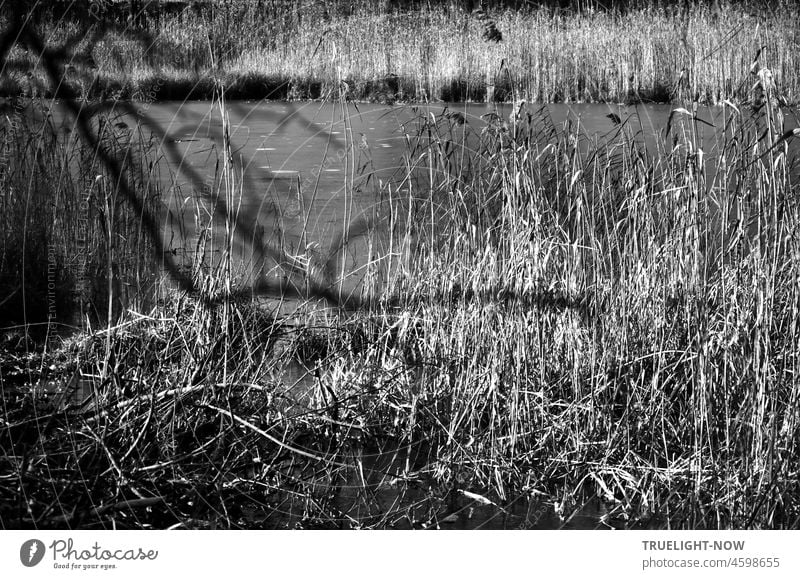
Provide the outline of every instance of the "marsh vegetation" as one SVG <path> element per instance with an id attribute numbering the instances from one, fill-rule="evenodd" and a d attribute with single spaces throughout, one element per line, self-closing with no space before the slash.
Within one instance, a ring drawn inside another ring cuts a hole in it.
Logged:
<path id="1" fill-rule="evenodd" d="M 795 2 L 616 2 L 605 8 L 592 3 L 414 2 L 267 2 L 252 0 L 217 2 L 135 2 L 129 11 L 129 2 L 71 2 L 69 11 L 59 4 L 40 4 L 33 12 L 48 49 L 64 52 L 63 69 L 53 81 L 37 54 L 20 44 L 10 51 L 0 86 L 0 94 L 51 95 L 152 100 L 212 99 L 216 85 L 223 84 L 229 98 L 314 99 L 335 97 L 345 82 L 349 99 L 383 102 L 473 101 L 586 102 L 676 102 L 689 97 L 710 104 L 745 96 L 747 87 L 737 83 L 749 73 L 754 53 L 763 46 L 786 98 L 797 100 L 800 75 L 797 23 L 800 16 Z"/>
<path id="2" fill-rule="evenodd" d="M 435 114 L 423 108 L 408 127 L 401 179 L 379 184 L 381 235 L 374 231 L 360 289 L 344 300 L 311 270 L 289 313 L 254 297 L 253 287 L 238 287 L 232 245 L 242 226 L 234 209 L 243 184 L 230 164 L 230 141 L 222 150 L 214 189 L 205 193 L 219 210 L 195 226 L 210 233 L 215 218 L 223 224 L 214 255 L 196 249 L 180 268 L 152 228 L 160 191 L 147 177 L 160 157 L 147 138 L 90 115 L 77 137 L 54 135 L 48 120 L 12 123 L 3 130 L 0 193 L 5 208 L 0 267 L 5 303 L 48 312 L 48 286 L 36 285 L 54 261 L 62 311 L 80 311 L 80 332 L 56 334 L 51 323 L 38 338 L 27 325 L 7 335 L 0 377 L 4 406 L 0 432 L 0 523 L 7 528 L 252 528 L 256 527 L 335 528 L 438 527 L 453 518 L 453 497 L 505 509 L 520 496 L 536 498 L 561 525 L 590 500 L 603 504 L 601 525 L 683 528 L 797 528 L 800 521 L 798 432 L 800 349 L 800 209 L 796 174 L 797 120 L 769 59 L 773 47 L 748 57 L 747 69 L 735 82 L 748 87 L 746 103 L 727 97 L 711 150 L 702 150 L 704 126 L 689 100 L 674 109 L 654 149 L 645 145 L 637 115 L 617 119 L 607 140 L 588 135 L 579 124 L 555 125 L 545 108 L 515 106 L 506 114 L 487 115 L 481 126 L 450 110 Z M 120 280 L 143 280 L 155 266 L 162 282 L 140 287 L 122 306 Z M 69 275 L 77 258 L 96 284 L 91 292 Z M 84 251 L 72 247 L 76 229 L 89 232 Z M 534 526 L 546 516 L 536 509 L 518 525 Z M 36 289 L 19 296 L 9 291 L 21 281 Z M 340 83 L 334 96 L 346 101 L 351 86 Z M 472 131 L 471 149 L 458 145 Z"/>

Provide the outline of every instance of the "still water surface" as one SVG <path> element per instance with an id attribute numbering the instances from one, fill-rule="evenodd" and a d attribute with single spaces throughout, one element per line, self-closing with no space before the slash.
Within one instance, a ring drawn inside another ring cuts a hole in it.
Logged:
<path id="1" fill-rule="evenodd" d="M 424 106 L 393 106 L 364 104 L 232 102 L 222 111 L 217 104 L 206 102 L 117 105 L 106 111 L 118 134 L 137 134 L 153 144 L 158 162 L 151 174 L 166 206 L 162 225 L 166 248 L 191 260 L 201 231 L 210 223 L 217 250 L 224 235 L 226 214 L 233 215 L 235 262 L 241 267 L 239 283 L 257 287 L 279 287 L 286 278 L 299 287 L 298 274 L 314 271 L 341 292 L 354 294 L 364 282 L 366 267 L 385 249 L 388 224 L 387 199 L 424 194 L 430 176 L 419 170 L 409 171 L 409 167 L 430 164 L 428 144 L 447 141 L 457 158 L 468 159 L 490 121 L 505 130 L 512 117 L 530 113 L 542 129 L 573 135 L 584 151 L 605 145 L 612 149 L 625 139 L 640 141 L 653 153 L 670 148 L 673 135 L 695 131 L 694 142 L 704 149 L 707 171 L 714 171 L 724 111 L 721 107 L 699 109 L 696 124 L 681 114 L 674 117 L 669 138 L 664 134 L 673 107 L 662 105 L 529 105 L 521 109 L 511 105 L 443 104 Z M 231 154 L 226 172 L 225 143 L 229 141 Z M 796 119 L 787 118 L 787 129 L 796 126 Z"/>
<path id="2" fill-rule="evenodd" d="M 408 165 L 423 160 L 427 149 L 413 146 L 419 133 L 433 141 L 448 139 L 467 156 L 477 145 L 477 138 L 494 116 L 506 128 L 512 116 L 530 113 L 542 127 L 575 136 L 585 148 L 621 141 L 619 133 L 645 143 L 652 153 L 671 148 L 671 136 L 694 129 L 696 146 L 702 147 L 709 170 L 714 167 L 725 110 L 721 107 L 699 108 L 694 126 L 685 115 L 674 115 L 669 138 L 664 134 L 674 107 L 666 105 L 528 105 L 519 109 L 511 105 L 451 104 L 393 106 L 365 104 L 254 102 L 228 102 L 223 113 L 217 104 L 206 102 L 170 102 L 103 106 L 118 136 L 140 132 L 155 147 L 157 167 L 153 174 L 171 211 L 164 224 L 168 230 L 181 220 L 185 234 L 191 236 L 200 202 L 208 215 L 215 196 L 231 189 L 233 207 L 243 225 L 266 231 L 267 236 L 278 228 L 287 248 L 304 244 L 325 248 L 351 224 L 372 211 L 392 183 L 395 191 L 408 189 Z M 226 186 L 221 177 L 224 165 L 223 144 L 229 134 L 233 181 Z M 58 104 L 54 116 L 69 130 L 71 121 Z M 798 126 L 796 117 L 786 114 L 786 130 Z M 433 132 L 426 132 L 424 121 L 437 125 Z"/>

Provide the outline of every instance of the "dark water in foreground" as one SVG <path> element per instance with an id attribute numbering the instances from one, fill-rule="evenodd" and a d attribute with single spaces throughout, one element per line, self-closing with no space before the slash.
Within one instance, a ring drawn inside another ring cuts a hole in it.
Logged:
<path id="1" fill-rule="evenodd" d="M 453 488 L 444 488 L 436 482 L 432 469 L 434 449 L 423 441 L 409 444 L 392 441 L 361 441 L 350 433 L 351 441 L 338 448 L 335 454 L 327 454 L 310 442 L 302 448 L 325 457 L 318 462 L 288 452 L 268 462 L 255 461 L 247 473 L 239 473 L 241 478 L 226 477 L 225 489 L 220 491 L 227 503 L 225 511 L 206 513 L 199 518 L 187 518 L 174 527 L 197 528 L 235 527 L 272 529 L 319 528 L 461 529 L 468 530 L 493 529 L 620 529 L 658 526 L 659 519 L 648 517 L 633 522 L 621 506 L 610 506 L 595 498 L 575 497 L 569 494 L 553 497 L 534 487 L 522 493 L 503 497 L 488 493 L 460 478 Z M 50 400 L 49 410 L 76 412 L 86 417 L 93 416 L 97 394 L 88 380 L 67 384 L 52 381 L 36 384 L 37 401 Z M 294 363 L 277 376 L 284 386 L 280 409 L 286 416 L 301 416 L 309 411 L 314 389 L 313 373 Z M 24 396 L 29 388 L 9 389 L 7 383 L 3 397 Z"/>

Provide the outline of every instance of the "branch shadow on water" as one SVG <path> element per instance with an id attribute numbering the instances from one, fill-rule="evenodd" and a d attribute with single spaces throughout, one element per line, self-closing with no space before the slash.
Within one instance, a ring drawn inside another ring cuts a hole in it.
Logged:
<path id="1" fill-rule="evenodd" d="M 107 147 L 94 121 L 97 114 L 108 108 L 104 105 L 88 105 L 72 87 L 63 83 L 65 71 L 75 57 L 75 47 L 86 37 L 89 46 L 101 41 L 108 32 L 125 33 L 146 48 L 158 39 L 144 31 L 125 31 L 118 23 L 98 17 L 87 30 L 76 33 L 54 48 L 48 47 L 33 23 L 25 19 L 26 3 L 16 5 L 7 29 L 0 40 L 0 70 L 6 71 L 14 64 L 7 57 L 15 44 L 38 56 L 52 86 L 58 87 L 62 108 L 86 147 L 96 152 L 98 162 L 102 164 L 132 212 L 141 216 L 142 228 L 152 242 L 153 250 L 152 259 L 160 265 L 180 290 L 198 296 L 209 305 L 218 304 L 222 296 L 199 295 L 197 282 L 178 262 L 175 255 L 165 243 L 160 216 L 146 210 L 140 194 L 129 180 L 119 160 Z M 180 176 L 197 195 L 199 200 L 211 213 L 211 221 L 220 225 L 231 219 L 234 243 L 251 251 L 254 263 L 272 263 L 292 270 L 292 259 L 282 247 L 263 243 L 264 231 L 257 221 L 228 205 L 218 189 L 225 176 L 218 176 L 211 188 L 202 173 L 186 162 L 180 146 L 148 111 L 149 105 L 138 107 L 129 102 L 118 102 L 113 105 L 114 112 L 137 119 L 139 126 L 151 132 L 168 164 L 179 169 Z M 285 275 L 283 279 L 256 279 L 251 288 L 237 289 L 238 293 L 283 298 L 319 298 L 332 305 L 358 307 L 358 298 L 352 295 L 344 299 L 330 285 L 319 280 L 298 284 Z M 257 203 L 258 184 L 249 163 L 241 159 L 234 150 L 226 151 L 227 125 L 219 122 L 208 122 L 208 138 L 219 154 L 230 155 L 230 170 L 234 179 L 241 179 L 242 203 Z M 291 115 L 287 120 L 276 113 L 266 113 L 272 115 L 279 131 L 292 130 L 290 124 L 305 130 L 302 115 Z M 330 129 L 313 131 L 310 138 L 326 141 L 339 149 L 346 146 Z M 330 247 L 328 260 L 320 270 L 328 272 L 336 268 L 340 248 Z M 229 105 L 226 111 L 246 119 L 247 115 L 239 105 Z M 359 235 L 355 231 L 336 234 L 338 241 Z M 274 208 L 265 208 L 270 220 L 281 219 Z M 190 127 L 197 119 L 182 119 L 184 127 Z M 281 181 L 282 175 L 273 174 L 269 177 L 276 183 Z M 81 53 L 91 50 L 84 47 Z"/>

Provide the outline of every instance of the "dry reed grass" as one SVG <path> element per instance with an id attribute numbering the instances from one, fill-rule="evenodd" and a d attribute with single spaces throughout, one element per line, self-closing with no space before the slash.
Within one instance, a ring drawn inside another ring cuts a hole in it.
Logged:
<path id="1" fill-rule="evenodd" d="M 773 11 L 735 2 L 687 4 L 683 8 L 651 4 L 625 10 L 579 10 L 566 12 L 548 8 L 478 12 L 451 7 L 421 7 L 406 11 L 379 9 L 369 2 L 347 10 L 293 12 L 245 2 L 217 7 L 213 15 L 188 9 L 136 28 L 111 29 L 90 47 L 79 45 L 72 48 L 74 75 L 65 75 L 66 84 L 89 97 L 142 99 L 213 98 L 213 79 L 222 78 L 231 98 L 318 99 L 338 94 L 340 80 L 347 82 L 349 99 L 387 102 L 440 100 L 449 101 L 526 99 L 530 102 L 600 102 L 677 101 L 687 97 L 713 104 L 742 96 L 742 88 L 734 82 L 748 72 L 754 50 L 766 45 L 776 78 L 791 101 L 797 100 L 800 65 L 797 60 L 796 5 L 786 4 Z M 55 91 L 38 65 L 39 57 L 17 48 L 4 72 L 0 88 L 4 93 L 51 94 Z M 45 20 L 45 36 L 55 48 L 83 25 L 63 17 Z M 486 30 L 491 22 L 503 40 Z"/>
<path id="2" fill-rule="evenodd" d="M 68 382 L 87 381 L 93 394 L 84 406 L 61 408 L 38 390 L 10 390 L 3 463 L 26 488 L 18 497 L 7 491 L 0 516 L 8 526 L 259 526 L 243 512 L 246 506 L 269 513 L 289 494 L 302 501 L 300 526 L 391 526 L 404 517 L 414 525 L 438 521 L 435 508 L 420 516 L 411 506 L 358 516 L 337 510 L 343 477 L 363 467 L 362 449 L 389 449 L 402 459 L 383 470 L 394 482 L 434 486 L 444 497 L 463 491 L 502 503 L 523 492 L 546 496 L 565 518 L 588 496 L 599 496 L 621 524 L 695 528 L 797 528 L 800 518 L 797 483 L 800 253 L 795 232 L 800 215 L 792 157 L 797 130 L 789 130 L 768 60 L 761 58 L 745 80 L 755 92 L 748 108 L 727 101 L 713 150 L 702 151 L 701 123 L 689 109 L 675 108 L 655 150 L 646 147 L 634 119 L 620 119 L 607 141 L 588 141 L 578 125 L 556 126 L 544 110 L 516 109 L 508 118 L 490 114 L 483 126 L 452 113 L 423 111 L 408 131 L 404 188 L 385 184 L 383 211 L 393 235 L 375 250 L 389 258 L 367 264 L 381 280 L 362 309 L 301 312 L 292 320 L 235 299 L 228 249 L 212 267 L 196 267 L 199 295 L 175 294 L 147 315 L 135 315 L 102 332 L 77 337 L 55 354 L 56 369 Z M 280 374 L 291 359 L 307 370 L 301 393 Z M 54 496 L 51 474 L 77 471 L 84 477 Z M 232 208 L 238 184 L 235 171 L 226 170 L 219 192 Z M 45 356 L 34 379 L 52 379 Z M 425 449 L 412 458 L 409 447 Z"/>

